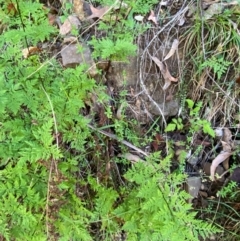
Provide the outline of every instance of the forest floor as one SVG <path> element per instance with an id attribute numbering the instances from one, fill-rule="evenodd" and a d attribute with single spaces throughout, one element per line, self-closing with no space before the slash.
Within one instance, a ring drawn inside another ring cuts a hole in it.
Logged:
<path id="1" fill-rule="evenodd" d="M 143 3 L 142 8 L 135 12 L 123 1 L 119 1 L 119 5 L 107 5 L 106 1 L 97 2 L 42 0 L 49 24 L 57 29 L 58 35 L 54 35 L 46 41 L 39 42 L 35 45 L 27 46 L 22 52 L 25 60 L 34 55 L 44 52 L 48 59 L 54 59 L 64 70 L 77 68 L 77 66 L 87 65 L 87 75 L 96 82 L 100 89 L 89 93 L 82 103 L 75 107 L 79 113 L 88 120 L 87 127 L 91 134 L 83 144 L 87 151 L 84 155 L 87 162 L 80 172 L 75 172 L 75 179 L 87 178 L 87 172 L 100 183 L 121 193 L 119 188 L 126 185 L 125 174 L 137 163 L 144 162 L 155 153 L 158 160 L 163 160 L 171 155 L 171 173 L 185 173 L 185 181 L 179 186 L 189 194 L 188 202 L 197 214 L 198 219 L 209 221 L 224 230 L 219 236 L 214 235 L 203 240 L 240 240 L 240 196 L 239 192 L 240 178 L 240 79 L 239 75 L 240 67 L 240 3 L 236 1 L 152 1 L 151 9 L 145 12 Z M 49 219 L 56 220 L 55 213 L 62 208 L 64 201 L 53 201 L 56 196 L 66 195 L 63 187 L 60 192 L 56 186 L 68 179 L 61 174 L 58 181 L 48 181 L 48 190 L 49 210 Z M 82 155 L 77 146 L 71 143 L 72 134 L 62 131 L 65 125 L 53 134 L 56 142 L 69 155 L 78 157 Z M 76 194 L 86 202 L 88 207 L 94 204 L 89 201 L 96 191 L 89 188 L 89 184 L 76 182 Z M 108 240 L 103 234 L 104 227 L 97 222 L 93 223 L 90 231 L 96 235 L 103 235 L 99 240 Z M 20 9 L 10 2 L 7 6 L 8 14 L 15 15 Z M 133 43 L 124 42 L 129 29 L 133 29 Z M 52 170 L 52 176 L 56 175 L 58 168 L 53 169 L 40 158 L 39 163 Z M 123 233 L 118 237 L 113 235 L 110 240 L 126 240 Z M 124 21 L 133 18 L 134 27 L 125 25 Z M 48 233 L 54 233 L 54 224 L 49 224 Z M 114 47 L 109 41 L 110 37 L 117 43 Z M 120 194 L 117 202 L 127 194 Z M 32 124 L 38 126 L 34 118 Z M 55 124 L 60 120 L 56 117 Z M 97 185 L 91 180 L 91 185 Z M 59 240 L 57 234 L 54 240 Z M 119 218 L 118 225 L 122 224 Z M 85 131 L 79 134 L 85 135 Z"/>

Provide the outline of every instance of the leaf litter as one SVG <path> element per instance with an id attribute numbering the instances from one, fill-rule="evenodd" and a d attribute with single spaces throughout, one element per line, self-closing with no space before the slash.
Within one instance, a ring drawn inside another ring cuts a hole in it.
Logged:
<path id="1" fill-rule="evenodd" d="M 170 73 L 166 64 L 166 63 L 163 62 L 158 59 L 158 58 L 151 56 L 152 59 L 159 68 L 162 74 L 165 81 L 165 83 L 163 87 L 163 90 L 165 90 L 170 86 L 172 82 L 178 82 L 178 79 L 173 77 Z"/>

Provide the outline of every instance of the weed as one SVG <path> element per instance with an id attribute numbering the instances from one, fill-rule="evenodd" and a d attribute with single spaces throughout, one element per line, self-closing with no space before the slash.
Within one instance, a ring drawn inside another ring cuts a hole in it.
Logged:
<path id="1" fill-rule="evenodd" d="M 197 103 L 194 107 L 194 103 L 192 100 L 188 99 L 186 101 L 188 105 L 189 111 L 189 122 L 190 126 L 186 125 L 187 126 L 188 126 L 187 132 L 192 134 L 192 135 L 196 132 L 200 131 L 201 129 L 205 134 L 209 134 L 211 137 L 215 137 L 215 133 L 211 126 L 210 122 L 204 119 L 200 119 L 199 117 L 199 113 L 202 106 L 202 104 L 201 102 Z M 183 125 L 182 120 L 180 117 L 176 119 L 174 117 L 172 120 L 165 129 L 166 132 L 177 130 L 183 130 L 184 128 L 184 123 Z"/>

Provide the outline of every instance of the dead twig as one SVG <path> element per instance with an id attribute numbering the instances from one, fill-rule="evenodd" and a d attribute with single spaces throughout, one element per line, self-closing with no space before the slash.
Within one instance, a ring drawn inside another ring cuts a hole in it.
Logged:
<path id="1" fill-rule="evenodd" d="M 115 135 L 102 130 L 100 130 L 96 128 L 89 124 L 88 123 L 88 127 L 98 132 L 115 140 L 116 140 L 121 143 L 144 155 L 144 156 L 148 156 L 148 154 L 143 151 L 139 148 L 138 148 L 130 143 L 124 140 L 121 140 Z"/>

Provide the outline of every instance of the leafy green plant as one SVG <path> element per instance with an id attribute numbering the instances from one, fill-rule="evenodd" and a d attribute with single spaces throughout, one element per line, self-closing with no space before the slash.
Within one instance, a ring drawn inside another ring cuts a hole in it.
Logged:
<path id="1" fill-rule="evenodd" d="M 199 102 L 195 106 L 193 101 L 189 99 L 186 99 L 187 105 L 188 103 L 189 113 L 189 119 L 190 127 L 188 127 L 188 132 L 192 133 L 192 134 L 198 131 L 202 130 L 205 134 L 209 134 L 211 137 L 215 137 L 215 133 L 213 129 L 211 127 L 211 123 L 208 121 L 203 119 L 203 120 L 199 118 L 199 112 L 203 103 Z M 181 130 L 184 128 L 184 124 L 182 123 L 182 119 L 180 118 L 177 119 L 173 118 L 171 122 L 172 123 L 169 123 L 165 129 L 165 131 L 169 132 L 167 131 Z"/>
<path id="2" fill-rule="evenodd" d="M 219 92 L 222 99 L 228 92 L 229 97 L 237 101 L 237 96 L 235 92 L 234 84 L 230 84 L 235 77 L 239 71 L 239 47 L 240 39 L 237 28 L 234 27 L 240 24 L 240 15 L 239 8 L 237 5 L 225 8 L 221 14 L 214 14 L 211 18 L 203 20 L 202 15 L 205 11 L 200 11 L 200 7 L 197 11 L 194 22 L 185 32 L 183 37 L 185 40 L 184 53 L 186 62 L 182 66 L 184 84 L 194 91 L 188 92 L 188 98 L 192 99 L 196 102 L 203 100 L 208 100 L 208 102 L 215 111 L 213 116 L 210 115 L 209 121 L 216 120 L 216 116 L 220 119 L 225 118 L 225 113 L 224 108 L 227 108 L 228 103 L 220 105 L 219 100 Z M 231 108 L 229 116 L 234 116 L 235 108 Z M 203 108 L 207 106 L 203 104 Z M 189 63 L 191 66 L 189 69 Z"/>
<path id="3" fill-rule="evenodd" d="M 222 196 L 220 197 L 226 198 L 226 197 L 231 195 L 234 194 L 237 186 L 237 183 L 233 181 L 231 181 L 226 185 L 228 186 L 224 186 L 219 192 L 218 190 L 218 196 Z"/>
<path id="4" fill-rule="evenodd" d="M 69 69 L 63 70 L 59 64 L 54 60 L 42 62 L 46 57 L 45 53 L 24 58 L 22 54 L 22 49 L 46 40 L 53 34 L 57 32 L 55 28 L 49 25 L 43 6 L 37 2 L 27 1 L 18 1 L 24 27 L 20 19 L 20 14 L 16 13 L 16 16 L 9 16 L 5 11 L 4 23 L 6 27 L 0 38 L 0 46 L 1 72 L 0 83 L 1 90 L 0 97 L 1 104 L 0 115 L 1 122 L 0 139 L 0 164 L 1 168 L 0 175 L 1 214 L 0 215 L 1 225 L 0 237 L 9 240 L 45 240 L 56 233 L 60 240 L 65 240 L 69 237 L 74 240 L 91 240 L 86 224 L 91 212 L 86 210 L 83 204 L 75 194 L 76 179 L 71 178 L 77 169 L 79 161 L 84 159 L 84 155 L 72 157 L 71 151 L 79 152 L 85 149 L 86 138 L 90 137 L 90 131 L 86 128 L 87 120 L 80 115 L 79 111 L 84 105 L 84 100 L 96 86 L 95 81 L 89 78 L 86 73 L 86 67 L 80 66 L 75 69 Z M 81 221 L 76 217 L 82 217 Z M 66 196 L 61 197 L 64 192 Z M 55 203 L 51 202 L 55 198 Z M 50 210 L 54 208 L 54 213 Z"/>
<path id="5" fill-rule="evenodd" d="M 198 240 L 198 236 L 206 237 L 212 232 L 217 232 L 216 228 L 212 227 L 208 224 L 196 219 L 195 218 L 196 213 L 191 211 L 191 205 L 186 201 L 190 196 L 180 188 L 185 179 L 185 175 L 182 174 L 170 173 L 169 170 L 171 163 L 171 156 L 169 156 L 165 159 L 160 161 L 160 165 L 149 160 L 145 163 L 137 163 L 134 167 L 126 173 L 125 178 L 132 184 L 132 188 L 127 191 L 128 196 L 125 195 L 124 202 L 117 208 L 115 212 L 117 216 L 124 220 L 123 228 L 127 233 L 128 240 Z M 181 237 L 179 237 L 179 230 L 181 230 Z"/>
<path id="6" fill-rule="evenodd" d="M 93 46 L 93 58 L 100 58 L 109 59 L 115 61 L 127 61 L 129 56 L 134 56 L 136 53 L 136 46 L 134 43 L 135 38 L 142 33 L 147 30 L 149 24 L 139 24 L 134 18 L 133 14 L 139 13 L 146 14 L 149 12 L 152 7 L 157 1 L 153 0 L 143 1 L 141 0 L 135 1 L 130 0 L 120 4 L 118 12 L 108 13 L 111 17 L 103 19 L 99 24 L 97 29 L 100 31 L 104 31 L 106 34 L 106 36 L 99 38 L 94 37 L 89 43 Z M 96 1 L 101 3 L 104 6 L 116 6 L 116 1 Z M 127 11 L 128 8 L 131 11 Z"/>
<path id="7" fill-rule="evenodd" d="M 187 201 L 190 195 L 181 189 L 181 184 L 185 181 L 186 175 L 179 173 L 170 173 L 171 157 L 170 155 L 159 163 L 158 157 L 159 152 L 154 154 L 144 163 L 140 162 L 135 164 L 133 168 L 128 170 L 124 176 L 126 180 L 126 186 L 121 187 L 119 191 L 114 190 L 99 183 L 94 178 L 89 176 L 88 181 L 95 193 L 94 202 L 94 209 L 92 222 L 99 223 L 102 231 L 100 235 L 105 240 L 112 240 L 115 234 L 124 231 L 126 234 L 126 240 L 159 240 L 167 240 L 171 241 L 178 240 L 199 240 L 199 236 L 206 238 L 211 234 L 219 231 L 216 227 L 195 218 L 196 213 L 192 211 L 192 207 Z M 181 236 L 179 236 L 179 230 L 181 230 Z"/>
<path id="8" fill-rule="evenodd" d="M 232 63 L 232 62 L 224 60 L 223 56 L 218 57 L 212 56 L 212 57 L 203 63 L 202 63 L 200 68 L 202 69 L 206 67 L 210 67 L 210 69 L 212 69 L 214 73 L 215 74 L 217 75 L 217 79 L 220 80 L 223 74 L 225 74 L 228 68 Z"/>
<path id="9" fill-rule="evenodd" d="M 108 38 L 106 38 L 98 40 L 94 37 L 91 41 L 91 43 L 94 47 L 94 50 L 93 57 L 97 58 L 100 56 L 104 59 L 108 59 L 122 61 L 126 61 L 127 57 L 135 55 L 136 50 L 136 46 L 132 44 L 133 39 L 127 39 L 127 38 L 120 40 L 122 39 L 116 39 L 118 40 L 114 41 Z"/>
<path id="10" fill-rule="evenodd" d="M 172 123 L 169 123 L 165 129 L 166 132 L 171 131 L 178 130 L 182 130 L 184 126 L 182 122 L 182 119 L 180 118 L 173 118 L 171 122 Z"/>
<path id="11" fill-rule="evenodd" d="M 192 132 L 194 132 L 198 131 L 202 129 L 204 133 L 210 135 L 211 137 L 215 137 L 215 133 L 211 126 L 211 123 L 208 121 L 204 119 L 203 120 L 199 118 L 199 112 L 202 106 L 202 104 L 201 102 L 197 103 L 195 107 L 194 108 L 194 103 L 192 100 L 188 99 L 186 101 L 190 110 L 190 124 L 191 124 L 190 128 Z"/>

